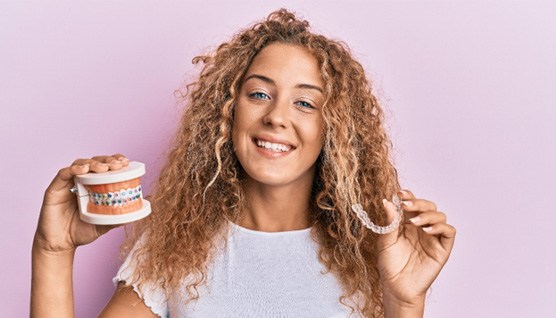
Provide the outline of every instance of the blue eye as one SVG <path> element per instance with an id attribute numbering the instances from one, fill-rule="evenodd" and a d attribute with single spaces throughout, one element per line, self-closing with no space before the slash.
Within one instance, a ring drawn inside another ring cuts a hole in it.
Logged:
<path id="1" fill-rule="evenodd" d="M 298 104 L 299 105 L 305 108 L 314 108 L 310 103 L 303 101 L 299 101 L 297 102 Z"/>
<path id="2" fill-rule="evenodd" d="M 248 96 L 258 99 L 270 99 L 270 97 L 266 94 L 262 92 L 255 92 L 251 94 Z"/>

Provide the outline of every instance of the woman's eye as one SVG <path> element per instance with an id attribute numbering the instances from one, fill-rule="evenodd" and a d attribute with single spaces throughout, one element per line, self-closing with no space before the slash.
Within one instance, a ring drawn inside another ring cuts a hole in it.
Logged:
<path id="1" fill-rule="evenodd" d="M 314 108 L 310 103 L 303 101 L 298 101 L 297 104 L 303 107 L 310 108 Z"/>
<path id="2" fill-rule="evenodd" d="M 266 94 L 262 92 L 255 92 L 251 94 L 248 96 L 258 99 L 270 99 L 270 97 Z"/>

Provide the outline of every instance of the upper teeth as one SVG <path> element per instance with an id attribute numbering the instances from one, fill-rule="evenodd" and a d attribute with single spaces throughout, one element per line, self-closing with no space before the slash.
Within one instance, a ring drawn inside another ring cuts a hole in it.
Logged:
<path id="1" fill-rule="evenodd" d="M 263 147 L 267 149 L 271 149 L 273 151 L 277 151 L 286 152 L 290 150 L 291 148 L 291 146 L 283 145 L 285 144 L 274 143 L 266 142 L 268 141 L 257 140 L 257 144 L 259 147 Z"/>

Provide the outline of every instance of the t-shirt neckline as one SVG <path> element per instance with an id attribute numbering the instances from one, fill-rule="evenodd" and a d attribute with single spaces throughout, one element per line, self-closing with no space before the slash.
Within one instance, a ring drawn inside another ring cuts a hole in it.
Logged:
<path id="1" fill-rule="evenodd" d="M 246 228 L 239 225 L 233 222 L 229 221 L 230 225 L 235 229 L 240 232 L 252 235 L 263 236 L 282 236 L 301 235 L 305 235 L 311 231 L 312 227 L 307 228 L 298 230 L 283 231 L 273 232 L 259 231 Z"/>

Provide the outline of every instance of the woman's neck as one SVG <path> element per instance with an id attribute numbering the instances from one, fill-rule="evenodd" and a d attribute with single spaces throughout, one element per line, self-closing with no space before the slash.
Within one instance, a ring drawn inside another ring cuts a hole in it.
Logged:
<path id="1" fill-rule="evenodd" d="M 305 182 L 301 184 L 278 186 L 263 185 L 251 179 L 248 179 L 243 182 L 246 200 L 246 211 L 244 211 L 242 219 L 239 221 L 239 225 L 246 228 L 259 231 L 270 232 L 275 232 L 305 229 L 311 226 L 309 203 L 311 193 L 312 183 Z"/>

